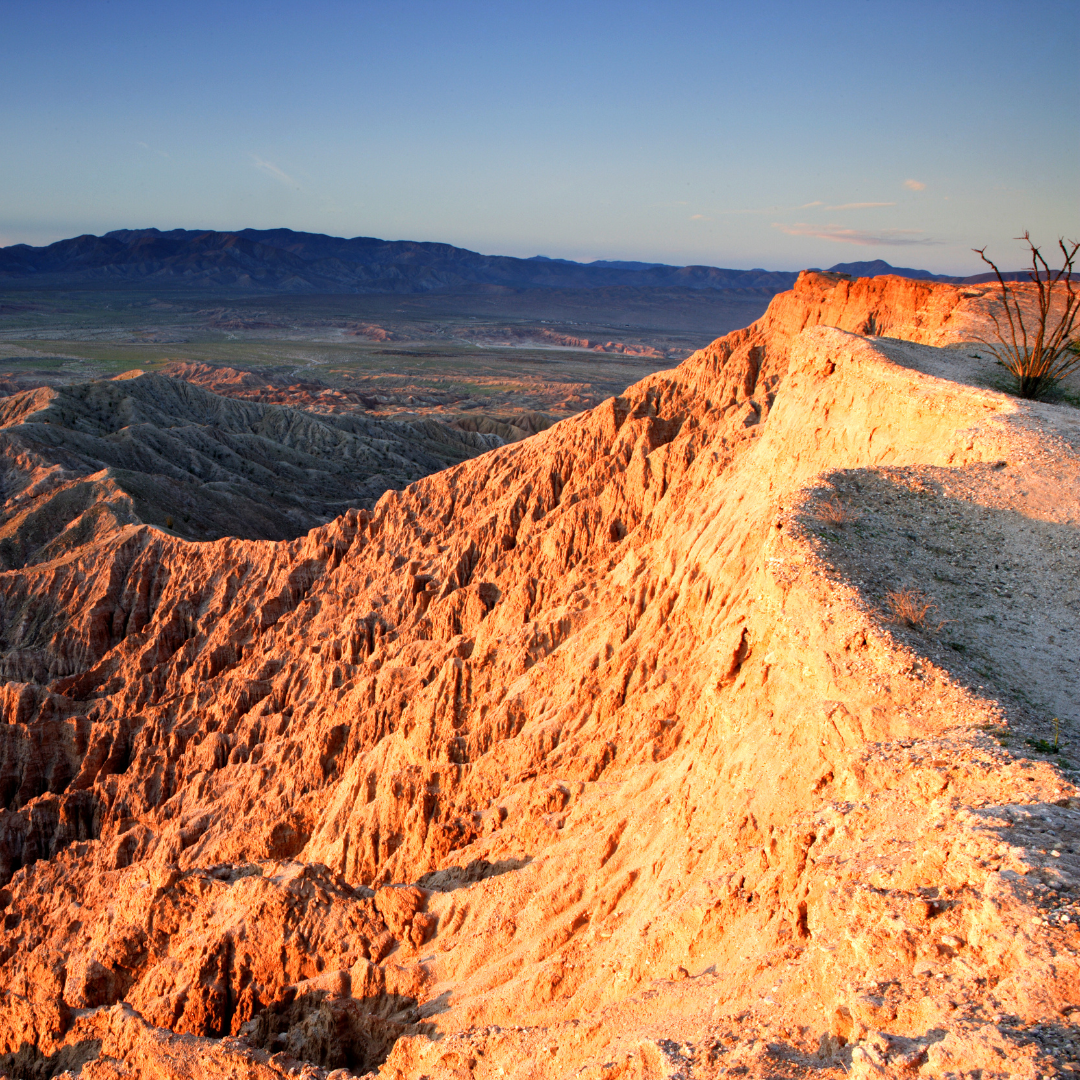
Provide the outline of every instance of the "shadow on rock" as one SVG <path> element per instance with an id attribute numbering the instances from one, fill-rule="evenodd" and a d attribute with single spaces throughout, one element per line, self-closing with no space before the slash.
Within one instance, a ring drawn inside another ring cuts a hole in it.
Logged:
<path id="1" fill-rule="evenodd" d="M 54 1053 L 46 1056 L 28 1043 L 24 1043 L 17 1052 L 0 1056 L 0 1074 L 15 1080 L 46 1080 L 65 1072 L 77 1073 L 86 1062 L 96 1059 L 102 1046 L 101 1040 L 84 1040 L 61 1048 Z"/>
<path id="2" fill-rule="evenodd" d="M 383 994 L 369 1000 L 335 995 L 332 991 L 320 988 L 273 1005 L 244 1026 L 243 1032 L 251 1045 L 330 1069 L 347 1068 L 358 1074 L 376 1070 L 386 1059 L 398 1038 L 404 1035 L 435 1034 L 434 1026 L 421 1021 L 417 998 L 403 995 Z M 431 1015 L 430 1002 L 425 1014 Z"/>
<path id="3" fill-rule="evenodd" d="M 1024 718 L 1024 748 L 1051 753 L 1072 749 L 1079 723 L 1080 678 L 1072 644 L 1080 630 L 1080 596 L 1074 571 L 1080 556 L 1080 526 L 1050 519 L 1059 512 L 1036 493 L 1029 497 L 1027 478 L 1003 461 L 960 468 L 883 468 L 832 472 L 804 505 L 799 519 L 821 554 L 848 585 L 854 587 L 894 634 L 973 692 L 990 691 Z"/>
<path id="4" fill-rule="evenodd" d="M 523 858 L 512 858 L 499 860 L 493 863 L 483 859 L 474 860 L 465 866 L 455 866 L 427 873 L 417 880 L 417 885 L 425 889 L 437 892 L 450 892 L 483 880 L 521 869 L 532 861 L 531 855 Z"/>

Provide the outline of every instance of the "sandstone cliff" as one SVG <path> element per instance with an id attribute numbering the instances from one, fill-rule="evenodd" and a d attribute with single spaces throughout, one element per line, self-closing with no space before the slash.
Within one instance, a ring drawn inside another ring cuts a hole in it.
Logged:
<path id="1" fill-rule="evenodd" d="M 417 482 L 287 543 L 230 539 L 198 544 L 135 524 L 55 559 L 0 574 L 4 643 L 0 840 L 0 1035 L 8 1075 L 276 1077 L 378 1069 L 381 1077 L 935 1076 L 1049 1075 L 1067 1058 L 1080 998 L 1076 890 L 1080 875 L 1080 801 L 1049 748 L 1048 694 L 1065 672 L 1020 677 L 1023 665 L 975 663 L 960 632 L 973 591 L 1006 642 L 1050 618 L 1062 640 L 1075 642 L 1080 604 L 1075 571 L 1044 589 L 1048 554 L 1077 543 L 1080 426 L 1065 407 L 1037 406 L 898 366 L 869 332 L 935 345 L 965 337 L 974 299 L 949 285 L 806 275 L 761 320 L 581 416 Z M 922 579 L 939 608 L 935 619 L 902 626 L 884 602 L 921 565 L 940 567 L 952 591 Z M 981 588 L 978 574 L 1007 548 L 1012 590 Z"/>

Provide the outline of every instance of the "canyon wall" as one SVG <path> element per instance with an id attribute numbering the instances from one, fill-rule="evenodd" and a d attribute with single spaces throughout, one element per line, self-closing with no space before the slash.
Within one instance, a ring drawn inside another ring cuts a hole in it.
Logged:
<path id="1" fill-rule="evenodd" d="M 946 284 L 806 274 L 756 322 L 581 416 L 390 493 L 293 541 L 188 541 L 131 522 L 60 557 L 0 574 L 3 653 L 0 844 L 0 1047 L 9 1076 L 271 1076 L 377 1070 L 382 1077 L 806 1075 L 1044 1075 L 1080 1008 L 1076 920 L 1062 922 L 1080 875 L 1076 789 L 1048 755 L 1028 760 L 1002 734 L 1041 721 L 939 650 L 932 625 L 901 627 L 870 585 L 843 572 L 837 553 L 862 543 L 852 505 L 876 484 L 903 516 L 930 522 L 956 501 L 987 508 L 1009 461 L 1027 493 L 1052 471 L 1056 500 L 1027 509 L 1032 528 L 1075 529 L 1080 517 L 1076 428 L 1067 414 L 897 366 L 870 335 L 941 345 L 970 338 L 980 299 Z"/>

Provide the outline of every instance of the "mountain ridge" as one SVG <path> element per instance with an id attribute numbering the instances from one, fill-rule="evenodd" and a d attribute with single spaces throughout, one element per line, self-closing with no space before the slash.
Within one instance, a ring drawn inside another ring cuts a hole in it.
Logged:
<path id="1" fill-rule="evenodd" d="M 57 285 L 102 282 L 121 287 L 168 283 L 299 293 L 420 293 L 486 287 L 526 288 L 679 287 L 694 289 L 786 291 L 794 286 L 798 272 L 610 260 L 583 263 L 540 256 L 527 258 L 487 255 L 441 242 L 389 241 L 371 237 L 343 238 L 284 229 L 219 232 L 215 230 L 118 229 L 100 236 L 86 234 L 41 247 L 18 244 L 0 248 L 0 281 Z M 986 278 L 956 278 L 908 268 L 895 268 L 880 260 L 867 263 L 838 264 L 829 271 L 869 277 L 884 274 L 961 284 Z"/>

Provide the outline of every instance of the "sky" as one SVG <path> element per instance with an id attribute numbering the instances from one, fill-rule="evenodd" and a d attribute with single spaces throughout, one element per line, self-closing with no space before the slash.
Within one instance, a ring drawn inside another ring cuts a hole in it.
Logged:
<path id="1" fill-rule="evenodd" d="M 1044 246 L 1080 234 L 1080 2 L 1076 0 L 751 0 L 617 0 L 426 0 L 251 2 L 184 0 L 0 0 L 0 244 L 38 243 L 119 228 L 289 228 L 337 235 L 440 241 L 492 254 L 647 261 L 790 270 L 872 258 L 956 275 L 984 270 L 971 248 L 984 246 L 1004 266 L 1023 264 L 1022 231 Z"/>

